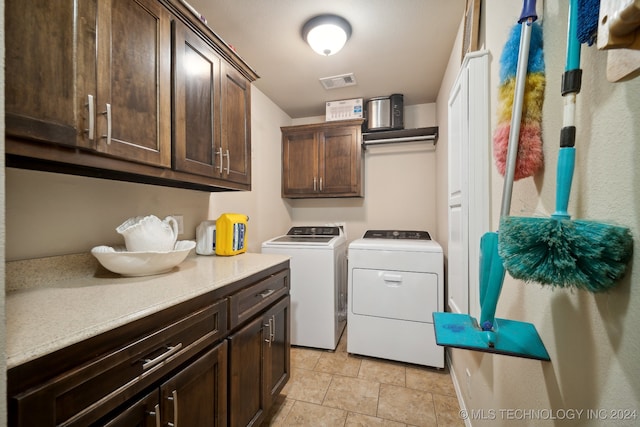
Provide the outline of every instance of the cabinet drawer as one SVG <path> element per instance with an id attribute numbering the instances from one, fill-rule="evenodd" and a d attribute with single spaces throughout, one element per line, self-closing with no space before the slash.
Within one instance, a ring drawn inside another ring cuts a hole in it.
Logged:
<path id="1" fill-rule="evenodd" d="M 268 307 L 270 305 L 289 292 L 289 279 L 288 270 L 273 275 L 229 297 L 229 328 L 232 329 Z"/>
<path id="2" fill-rule="evenodd" d="M 200 309 L 132 342 L 114 346 L 114 350 L 96 358 L 91 361 L 11 398 L 10 403 L 15 410 L 16 419 L 10 420 L 10 425 L 37 425 L 41 426 L 66 425 L 87 425 L 124 402 L 223 337 L 227 330 L 227 308 L 226 299 Z"/>

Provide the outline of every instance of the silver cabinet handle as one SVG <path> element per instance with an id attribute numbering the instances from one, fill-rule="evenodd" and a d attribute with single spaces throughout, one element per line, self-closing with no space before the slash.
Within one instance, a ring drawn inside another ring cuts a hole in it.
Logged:
<path id="1" fill-rule="evenodd" d="M 224 155 L 227 159 L 227 166 L 224 170 L 226 173 L 228 175 L 230 171 L 230 160 L 229 151 L 227 148 Z M 222 152 L 222 149 L 221 150 Z"/>
<path id="2" fill-rule="evenodd" d="M 271 319 L 268 319 L 268 323 L 264 323 L 263 326 L 265 327 L 269 327 L 269 331 L 268 338 L 265 338 L 264 342 L 268 343 L 269 347 L 271 346 Z"/>
<path id="3" fill-rule="evenodd" d="M 106 106 L 106 111 L 100 113 L 106 115 L 107 121 L 107 134 L 102 136 L 102 137 L 106 137 L 107 143 L 108 145 L 111 144 L 112 132 L 112 113 L 111 104 L 107 103 Z"/>
<path id="4" fill-rule="evenodd" d="M 87 97 L 87 103 L 89 120 L 88 129 L 84 129 L 88 134 L 89 141 L 93 141 L 95 137 L 95 101 L 93 95 L 88 94 Z"/>
<path id="5" fill-rule="evenodd" d="M 268 289 L 266 290 L 261 292 L 257 294 L 256 295 L 256 296 L 260 296 L 262 299 L 266 298 L 275 292 L 275 289 Z"/>
<path id="6" fill-rule="evenodd" d="M 173 401 L 174 414 L 173 415 L 173 423 L 170 422 L 169 421 L 167 425 L 171 427 L 178 427 L 178 397 L 177 390 L 173 390 L 172 395 L 173 396 L 168 397 L 168 400 Z"/>
<path id="7" fill-rule="evenodd" d="M 154 408 L 154 411 L 148 413 L 149 415 L 154 416 L 155 420 L 156 427 L 161 427 L 160 409 L 160 405 L 158 404 L 156 404 Z"/>
<path id="8" fill-rule="evenodd" d="M 182 343 L 179 343 L 174 346 L 167 346 L 166 349 L 168 350 L 157 357 L 153 359 L 144 359 L 143 370 L 149 369 L 154 366 L 168 358 L 172 355 L 179 351 L 182 347 Z"/>
<path id="9" fill-rule="evenodd" d="M 274 318 L 272 315 L 269 319 L 270 329 L 270 341 L 272 342 L 275 336 L 275 332 L 274 329 L 275 327 L 274 322 Z"/>
<path id="10" fill-rule="evenodd" d="M 313 179 L 313 190 L 314 192 L 317 191 L 317 179 L 315 176 Z"/>
<path id="11" fill-rule="evenodd" d="M 270 319 L 271 324 L 272 322 L 272 327 L 271 332 L 272 330 L 270 337 L 271 342 L 275 341 L 276 329 L 275 315 L 272 315 Z"/>
<path id="12" fill-rule="evenodd" d="M 215 150 L 214 159 L 216 155 L 219 156 L 219 166 L 214 167 L 219 170 L 221 174 L 223 169 L 222 149 L 221 146 L 218 153 L 218 150 Z"/>
<path id="13" fill-rule="evenodd" d="M 324 191 L 323 190 L 323 179 L 324 178 L 320 177 L 320 192 Z"/>
<path id="14" fill-rule="evenodd" d="M 274 316 L 271 316 L 268 320 L 268 324 L 264 324 L 265 328 L 267 325 L 269 328 L 269 338 L 265 339 L 265 342 L 267 342 L 269 347 L 271 347 L 272 341 L 273 341 L 275 337 L 275 333 L 274 329 L 275 325 L 274 326 L 275 321 Z"/>

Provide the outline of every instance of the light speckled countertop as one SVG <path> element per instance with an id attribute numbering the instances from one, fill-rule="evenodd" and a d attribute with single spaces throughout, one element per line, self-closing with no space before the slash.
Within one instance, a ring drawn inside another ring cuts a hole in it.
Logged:
<path id="1" fill-rule="evenodd" d="M 71 273 L 57 275 L 50 268 L 47 279 L 38 279 L 38 268 L 33 268 L 29 262 L 20 262 L 8 267 L 6 306 L 6 346 L 7 368 L 11 368 L 57 350 L 219 288 L 286 261 L 289 257 L 282 255 L 245 253 L 236 256 L 226 257 L 190 255 L 182 264 L 165 274 L 142 277 L 123 277 L 109 272 L 91 262 L 86 262 L 84 257 L 79 258 L 84 268 L 74 268 Z M 34 277 L 32 282 L 38 282 L 37 286 L 14 285 L 24 273 Z M 60 257 L 56 257 L 56 265 L 60 264 Z M 78 264 L 78 259 L 71 258 L 73 263 Z"/>

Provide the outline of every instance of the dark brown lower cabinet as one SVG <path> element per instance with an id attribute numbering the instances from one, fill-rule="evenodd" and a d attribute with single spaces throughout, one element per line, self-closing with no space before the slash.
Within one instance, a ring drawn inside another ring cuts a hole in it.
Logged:
<path id="1" fill-rule="evenodd" d="M 9 427 L 56 426 L 107 426 L 111 427 L 150 426 L 214 427 L 260 425 L 276 396 L 290 377 L 290 328 L 289 265 L 285 262 L 228 285 L 228 290 L 223 288 L 182 303 L 11 369 L 7 373 L 7 389 L 8 423 Z"/>
<path id="2" fill-rule="evenodd" d="M 159 425 L 190 426 L 226 426 L 226 379 L 227 375 L 226 362 L 227 343 L 223 342 L 190 364 L 170 379 L 135 403 L 122 411 L 114 418 L 106 423 L 100 422 L 94 425 L 103 425 L 107 427 L 154 427 Z"/>
<path id="3" fill-rule="evenodd" d="M 274 399 L 284 386 L 289 377 L 290 367 L 289 351 L 290 347 L 290 337 L 289 324 L 290 296 L 283 298 L 262 316 L 257 318 L 228 338 L 229 344 L 229 357 L 230 371 L 229 384 L 230 396 L 229 425 L 233 427 L 242 426 L 258 426 L 264 419 Z"/>
<path id="4" fill-rule="evenodd" d="M 161 399 L 160 410 L 162 425 L 187 426 L 226 426 L 226 419 L 227 353 L 227 343 L 223 342 L 163 384 L 160 389 L 160 395 Z"/>
<path id="5" fill-rule="evenodd" d="M 266 324 L 268 324 L 268 319 L 272 319 L 273 330 L 267 343 L 266 362 L 266 379 L 268 406 L 270 407 L 288 380 L 290 375 L 290 297 L 288 296 L 268 311 L 263 319 L 267 320 Z"/>
<path id="6" fill-rule="evenodd" d="M 157 427 L 156 417 L 160 416 L 158 391 L 155 390 L 150 393 L 129 407 L 123 410 L 123 412 L 115 418 L 103 424 L 106 427 Z M 100 425 L 103 423 L 99 423 L 96 425 Z"/>

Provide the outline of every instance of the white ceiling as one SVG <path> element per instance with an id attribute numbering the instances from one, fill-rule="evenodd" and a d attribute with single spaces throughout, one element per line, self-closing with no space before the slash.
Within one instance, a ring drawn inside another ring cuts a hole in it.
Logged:
<path id="1" fill-rule="evenodd" d="M 237 53 L 261 76 L 254 85 L 293 118 L 325 115 L 325 101 L 357 98 L 368 98 L 403 93 L 405 106 L 435 102 L 437 95 L 465 8 L 465 0 L 191 0 L 187 1 L 205 16 L 211 29 L 236 49 Z M 351 38 L 340 52 L 330 57 L 319 56 L 302 39 L 300 33 L 303 25 L 309 18 L 322 13 L 330 13 L 342 16 L 350 22 L 353 30 Z M 358 85 L 325 91 L 318 79 L 353 72 Z"/>

